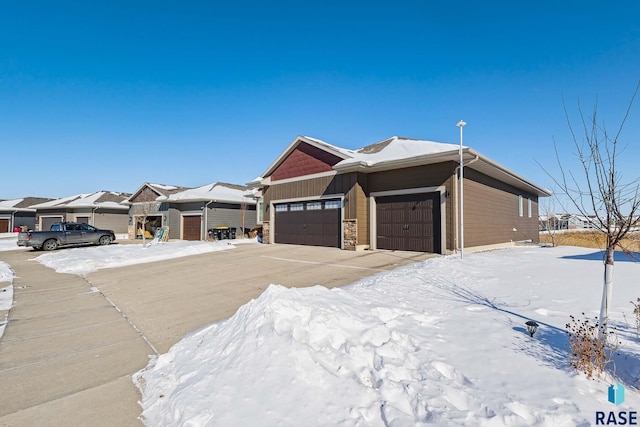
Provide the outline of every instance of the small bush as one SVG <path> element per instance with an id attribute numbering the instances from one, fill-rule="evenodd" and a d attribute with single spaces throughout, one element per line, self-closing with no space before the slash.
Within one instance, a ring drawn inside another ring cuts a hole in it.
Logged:
<path id="1" fill-rule="evenodd" d="M 640 298 L 637 298 L 637 302 L 630 301 L 630 303 L 634 305 L 634 309 L 633 312 L 635 316 L 635 320 L 636 334 L 638 336 L 640 336 Z"/>
<path id="2" fill-rule="evenodd" d="M 578 319 L 571 314 L 571 321 L 565 325 L 569 340 L 570 366 L 579 372 L 586 374 L 587 378 L 593 379 L 598 378 L 604 373 L 607 366 L 613 362 L 611 356 L 612 352 L 607 350 L 607 343 L 610 337 L 614 332 L 605 330 L 601 341 L 599 338 L 599 329 L 597 317 L 593 323 L 586 319 Z"/>

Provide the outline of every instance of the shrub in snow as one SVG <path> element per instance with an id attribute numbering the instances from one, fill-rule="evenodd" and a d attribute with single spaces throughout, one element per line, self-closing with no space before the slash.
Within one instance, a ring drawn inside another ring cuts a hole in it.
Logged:
<path id="1" fill-rule="evenodd" d="M 570 315 L 571 321 L 566 324 L 566 330 L 568 334 L 569 342 L 569 346 L 570 366 L 579 372 L 586 374 L 587 378 L 593 379 L 602 377 L 607 367 L 614 364 L 612 355 L 615 351 L 615 347 L 609 349 L 611 340 L 615 336 L 613 331 L 606 331 L 606 326 L 599 325 L 596 317 L 596 322 L 592 323 L 587 319 L 579 319 L 572 315 Z M 607 339 L 600 339 L 600 333 L 606 334 Z"/>

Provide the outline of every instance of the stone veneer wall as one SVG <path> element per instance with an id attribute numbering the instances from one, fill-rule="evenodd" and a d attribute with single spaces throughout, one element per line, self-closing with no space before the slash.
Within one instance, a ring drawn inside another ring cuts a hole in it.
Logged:
<path id="1" fill-rule="evenodd" d="M 347 219 L 343 221 L 343 228 L 344 232 L 343 241 L 343 250 L 356 250 L 357 240 L 357 219 Z"/>
<path id="2" fill-rule="evenodd" d="M 270 234 L 270 226 L 269 221 L 263 221 L 263 244 L 267 244 L 271 243 Z"/>

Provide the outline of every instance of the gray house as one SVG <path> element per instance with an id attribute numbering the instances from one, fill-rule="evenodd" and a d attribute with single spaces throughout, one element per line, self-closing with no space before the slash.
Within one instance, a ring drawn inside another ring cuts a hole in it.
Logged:
<path id="1" fill-rule="evenodd" d="M 108 191 L 100 191 L 88 194 L 81 194 L 59 199 L 52 200 L 30 206 L 36 213 L 35 230 L 48 230 L 53 223 L 64 221 L 86 223 L 99 228 L 110 229 L 117 233 L 126 233 L 129 221 L 128 207 L 122 204 L 130 194 Z"/>
<path id="2" fill-rule="evenodd" d="M 24 227 L 28 229 L 34 229 L 36 222 L 36 210 L 30 206 L 35 204 L 47 202 L 53 199 L 34 197 L 26 197 L 18 199 L 0 201 L 0 233 L 12 232 L 17 228 Z"/>
<path id="3" fill-rule="evenodd" d="M 169 227 L 169 238 L 185 240 L 204 240 L 211 236 L 209 232 L 224 228 L 226 230 L 235 229 L 239 232 L 243 229 L 248 229 L 256 225 L 256 209 L 255 200 L 251 198 L 246 186 L 217 182 L 194 188 L 190 188 L 160 184 L 144 183 L 125 203 L 130 205 L 129 213 L 130 219 L 129 238 L 141 238 L 144 232 L 145 238 L 152 238 L 159 227 Z"/>

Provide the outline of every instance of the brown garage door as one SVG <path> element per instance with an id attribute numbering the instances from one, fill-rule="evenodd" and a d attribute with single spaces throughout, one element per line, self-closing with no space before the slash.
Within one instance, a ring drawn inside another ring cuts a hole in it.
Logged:
<path id="1" fill-rule="evenodd" d="M 275 243 L 281 243 L 307 245 L 313 246 L 340 247 L 341 221 L 341 200 L 325 200 L 317 201 L 275 204 Z"/>
<path id="2" fill-rule="evenodd" d="M 377 197 L 376 205 L 377 248 L 384 249 L 414 251 L 437 253 L 441 253 L 440 210 L 440 193 L 421 193 L 417 194 Z"/>
<path id="3" fill-rule="evenodd" d="M 191 215 L 189 216 L 183 216 L 183 240 L 201 240 L 201 215 Z"/>
<path id="4" fill-rule="evenodd" d="M 0 220 L 0 233 L 4 233 L 9 232 L 9 219 L 5 219 L 3 218 L 1 219 Z"/>

